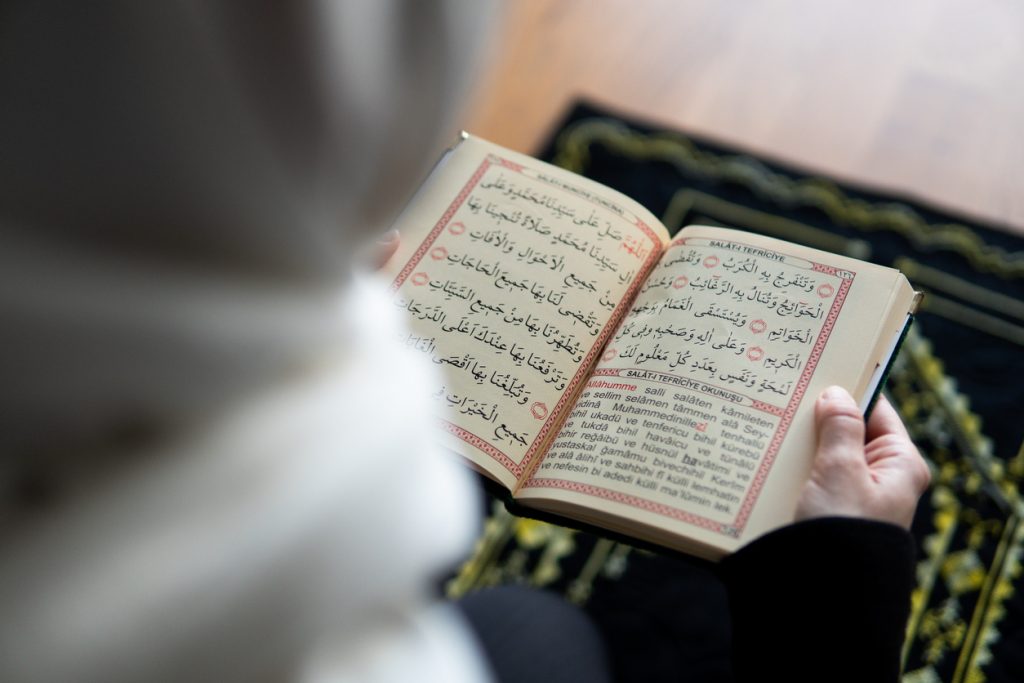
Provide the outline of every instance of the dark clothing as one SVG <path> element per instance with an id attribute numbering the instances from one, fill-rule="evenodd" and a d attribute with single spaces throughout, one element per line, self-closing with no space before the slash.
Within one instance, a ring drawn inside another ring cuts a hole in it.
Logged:
<path id="1" fill-rule="evenodd" d="M 505 586 L 471 593 L 457 603 L 471 623 L 493 672 L 501 683 L 551 683 L 577 681 L 591 683 L 609 683 L 613 679 L 606 649 L 598 628 L 584 611 L 551 592 L 519 586 Z"/>
<path id="2" fill-rule="evenodd" d="M 588 615 L 552 595 L 520 587 L 478 592 L 461 602 L 501 683 L 575 681 L 699 681 L 703 682 L 810 681 L 890 683 L 898 681 L 901 648 L 913 584 L 914 548 L 910 534 L 896 525 L 852 518 L 825 518 L 796 523 L 766 535 L 726 558 L 713 571 L 680 563 L 680 575 L 668 581 L 643 575 L 645 560 L 637 555 L 639 573 L 621 592 Z M 719 605 L 718 613 L 707 614 L 708 605 Z M 732 622 L 723 618 L 727 603 Z"/>
<path id="3" fill-rule="evenodd" d="M 910 596 L 914 583 L 914 544 L 909 533 L 896 525 L 852 518 L 826 518 L 807 521 L 784 527 L 752 543 L 721 562 L 721 575 L 728 590 L 733 634 L 733 663 L 736 681 L 810 681 L 887 683 L 898 681 L 901 649 L 910 607 Z"/>

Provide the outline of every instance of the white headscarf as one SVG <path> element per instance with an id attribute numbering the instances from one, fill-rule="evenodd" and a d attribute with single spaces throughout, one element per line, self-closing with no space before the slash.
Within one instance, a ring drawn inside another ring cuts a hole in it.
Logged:
<path id="1" fill-rule="evenodd" d="M 0 390 L 0 679 L 5 681 L 390 680 L 474 680 L 487 675 L 457 620 L 431 604 L 428 579 L 466 551 L 473 535 L 473 500 L 467 476 L 427 445 L 428 424 L 416 368 L 386 342 L 398 335 L 385 301 L 353 286 L 351 259 L 357 243 L 386 226 L 445 141 L 482 43 L 490 3 L 382 0 L 270 3 L 11 2 L 0 11 Z"/>
<path id="2" fill-rule="evenodd" d="M 181 0 L 154 3 L 125 1 L 92 3 L 8 2 L 0 12 L 0 342 L 0 448 L 69 449 L 106 438 L 127 421 L 159 428 L 196 417 L 230 396 L 251 390 L 291 363 L 337 345 L 346 333 L 330 310 L 348 275 L 353 248 L 374 231 L 383 232 L 444 144 L 456 138 L 455 118 L 485 38 L 491 2 L 367 0 L 230 3 Z"/>

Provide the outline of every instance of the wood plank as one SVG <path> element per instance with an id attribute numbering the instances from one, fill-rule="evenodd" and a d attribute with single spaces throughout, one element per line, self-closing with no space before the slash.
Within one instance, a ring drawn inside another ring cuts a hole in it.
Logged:
<path id="1" fill-rule="evenodd" d="M 467 117 L 467 130 L 527 153 L 536 150 L 574 98 L 584 96 L 627 112 L 783 159 L 834 176 L 909 193 L 945 207 L 1004 225 L 1024 237 L 1024 40 L 1024 3 L 1007 1 L 912 0 L 896 3 L 871 0 L 732 2 L 708 0 L 518 0 L 509 4 L 496 41 L 495 55 Z"/>

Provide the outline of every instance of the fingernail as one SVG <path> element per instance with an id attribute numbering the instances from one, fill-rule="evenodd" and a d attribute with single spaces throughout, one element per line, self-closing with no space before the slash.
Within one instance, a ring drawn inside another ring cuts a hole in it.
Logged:
<path id="1" fill-rule="evenodd" d="M 393 228 L 386 232 L 377 239 L 377 242 L 381 244 L 387 244 L 393 242 L 398 239 L 399 235 L 398 230 Z"/>
<path id="2" fill-rule="evenodd" d="M 820 396 L 822 400 L 829 401 L 840 400 L 844 398 L 845 391 L 841 388 L 837 386 L 830 386 L 825 389 Z"/>

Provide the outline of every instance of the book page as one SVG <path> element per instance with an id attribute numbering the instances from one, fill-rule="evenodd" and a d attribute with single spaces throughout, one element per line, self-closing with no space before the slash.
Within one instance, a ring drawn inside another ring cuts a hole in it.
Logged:
<path id="1" fill-rule="evenodd" d="M 604 509 L 653 527 L 666 528 L 704 544 L 727 549 L 789 519 L 814 450 L 813 400 L 828 383 L 865 389 L 876 366 L 872 358 L 892 301 L 896 271 L 738 231 L 696 227 L 683 230 L 667 249 L 609 343 L 593 375 L 544 460 L 520 490 L 521 501 L 536 495 Z"/>
<path id="2" fill-rule="evenodd" d="M 446 445 L 511 489 L 549 439 L 573 392 L 577 392 L 643 276 L 653 267 L 669 235 L 651 215 L 625 197 L 575 175 L 471 137 L 455 147 L 432 175 L 398 223 L 402 244 L 390 273 L 394 304 L 406 312 L 411 330 L 404 343 L 426 355 L 439 371 L 438 384 L 433 394 Z"/>

